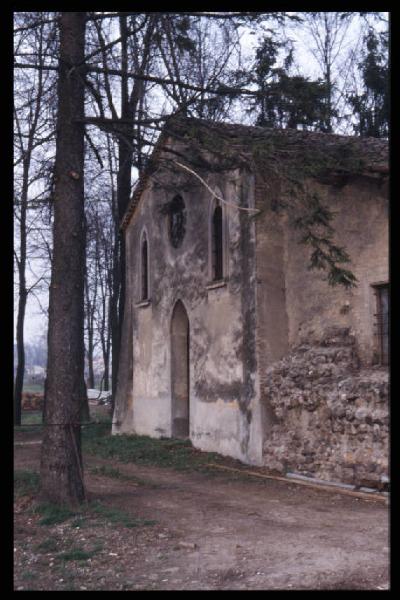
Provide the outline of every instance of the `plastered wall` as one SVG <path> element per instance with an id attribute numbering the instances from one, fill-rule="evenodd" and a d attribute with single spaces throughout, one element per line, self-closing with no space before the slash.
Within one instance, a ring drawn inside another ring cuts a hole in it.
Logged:
<path id="1" fill-rule="evenodd" d="M 129 431 L 158 437 L 171 435 L 171 318 L 174 305 L 179 300 L 183 303 L 189 319 L 190 339 L 189 379 L 190 415 L 190 438 L 196 447 L 232 456 L 248 462 L 261 463 L 262 443 L 260 428 L 255 340 L 255 299 L 254 252 L 255 230 L 253 222 L 244 211 L 236 210 L 235 205 L 253 203 L 252 177 L 233 172 L 227 176 L 215 175 L 207 178 L 207 183 L 233 205 L 224 207 L 225 281 L 221 284 L 212 283 L 210 269 L 209 222 L 211 195 L 204 186 L 193 180 L 189 182 L 178 173 L 164 181 L 161 173 L 147 188 L 126 231 L 127 249 L 127 300 L 126 315 L 131 328 L 126 334 L 133 350 L 131 382 L 120 386 L 114 433 Z M 186 205 L 186 232 L 180 247 L 174 248 L 168 238 L 168 217 L 160 213 L 159 208 L 171 199 L 175 193 L 180 193 Z M 140 238 L 144 230 L 148 239 L 150 275 L 150 301 L 140 301 Z"/>

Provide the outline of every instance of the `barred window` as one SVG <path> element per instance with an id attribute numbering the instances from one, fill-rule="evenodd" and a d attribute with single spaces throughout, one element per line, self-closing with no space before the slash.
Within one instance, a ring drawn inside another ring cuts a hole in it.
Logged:
<path id="1" fill-rule="evenodd" d="M 389 297 L 388 292 L 389 288 L 387 284 L 381 285 L 374 286 L 376 298 L 376 312 L 375 316 L 376 322 L 375 321 L 376 330 L 375 332 L 377 340 L 377 346 L 380 364 L 384 365 L 388 365 L 389 345 L 388 333 L 389 315 Z"/>

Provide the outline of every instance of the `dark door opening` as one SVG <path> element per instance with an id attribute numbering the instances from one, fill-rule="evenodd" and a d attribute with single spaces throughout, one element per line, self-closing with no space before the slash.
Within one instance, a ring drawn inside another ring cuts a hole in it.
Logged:
<path id="1" fill-rule="evenodd" d="M 172 396 L 171 401 L 172 407 L 172 436 L 180 438 L 188 438 L 190 433 L 189 420 L 189 322 L 187 314 L 183 304 L 178 299 L 173 311 L 171 325 L 171 386 Z"/>

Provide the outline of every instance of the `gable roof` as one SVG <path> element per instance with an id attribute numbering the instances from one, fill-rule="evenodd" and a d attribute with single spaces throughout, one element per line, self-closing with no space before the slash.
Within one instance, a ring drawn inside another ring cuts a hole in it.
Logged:
<path id="1" fill-rule="evenodd" d="M 254 159 L 255 150 L 266 163 L 282 165 L 291 163 L 310 170 L 310 176 L 316 177 L 319 161 L 321 165 L 320 170 L 326 173 L 340 173 L 386 177 L 389 171 L 388 158 L 388 141 L 383 139 L 349 136 L 291 129 L 275 129 L 257 126 L 225 123 L 217 123 L 206 120 L 174 116 L 167 120 L 152 153 L 146 169 L 135 185 L 130 202 L 121 223 L 121 229 L 126 228 L 163 152 L 167 150 L 166 143 L 169 138 L 216 155 L 217 160 L 236 160 L 237 165 L 241 164 L 256 171 L 257 165 Z"/>

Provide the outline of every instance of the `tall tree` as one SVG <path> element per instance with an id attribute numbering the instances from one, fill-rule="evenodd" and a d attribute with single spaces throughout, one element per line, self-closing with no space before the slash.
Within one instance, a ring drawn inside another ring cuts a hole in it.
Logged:
<path id="1" fill-rule="evenodd" d="M 346 84 L 345 72 L 349 67 L 348 61 L 353 57 L 350 50 L 351 42 L 351 26 L 358 14 L 353 12 L 311 12 L 301 13 L 303 28 L 309 39 L 307 46 L 314 57 L 318 66 L 325 85 L 325 114 L 323 130 L 331 134 L 337 125 L 338 111 L 338 106 L 343 94 L 342 86 Z"/>
<path id="2" fill-rule="evenodd" d="M 269 35 L 264 37 L 256 50 L 254 62 L 249 81 L 256 85 L 258 93 L 256 97 L 249 101 L 250 105 L 249 114 L 257 115 L 256 124 L 264 127 L 299 128 L 314 130 L 323 130 L 325 126 L 325 109 L 326 85 L 320 80 L 312 81 L 300 75 L 290 73 L 293 60 L 293 49 L 289 47 L 285 43 L 275 39 Z M 280 55 L 285 52 L 284 58 Z"/>
<path id="3" fill-rule="evenodd" d="M 370 28 L 364 39 L 364 47 L 359 67 L 361 74 L 361 81 L 362 89 L 349 94 L 347 98 L 352 107 L 357 121 L 354 125 L 354 131 L 362 136 L 381 137 L 387 137 L 389 128 L 389 97 L 388 32 L 384 31 L 379 33 Z"/>
<path id="4" fill-rule="evenodd" d="M 151 62 L 151 50 L 156 17 L 146 14 L 129 16 L 121 13 L 118 18 L 119 28 L 119 37 L 115 41 L 105 25 L 94 19 L 94 43 L 98 48 L 98 59 L 102 71 L 101 76 L 96 75 L 88 82 L 95 104 L 95 110 L 101 117 L 97 122 L 99 126 L 105 126 L 107 112 L 112 117 L 107 121 L 108 129 L 116 135 L 118 142 L 118 164 L 115 203 L 112 209 L 115 230 L 113 236 L 116 241 L 113 253 L 113 290 L 110 300 L 110 323 L 112 339 L 112 389 L 115 394 L 118 369 L 118 360 L 124 303 L 124 294 L 125 276 L 123 239 L 120 235 L 119 226 L 129 201 L 131 189 L 132 165 L 141 166 L 141 144 L 140 121 L 143 116 L 143 100 L 146 89 L 145 78 Z M 116 64 L 119 69 L 119 82 L 117 87 L 110 74 L 110 67 Z M 138 76 L 130 84 L 129 72 L 133 72 Z M 120 45 L 120 52 L 114 57 L 116 45 Z M 120 98 L 120 107 L 116 104 Z M 105 31 L 109 34 L 107 39 Z"/>
<path id="5" fill-rule="evenodd" d="M 84 59 L 86 12 L 62 12 L 60 18 L 60 51 L 58 77 L 58 101 L 54 201 L 54 212 L 53 261 L 49 303 L 48 364 L 45 399 L 44 432 L 41 453 L 41 487 L 43 495 L 49 500 L 59 503 L 81 503 L 85 496 L 81 450 L 80 414 L 86 391 L 84 380 L 84 275 L 85 253 L 84 208 L 84 127 L 82 122 L 84 115 L 84 82 L 82 66 Z"/>
<path id="6" fill-rule="evenodd" d="M 17 362 L 14 391 L 14 421 L 16 425 L 21 425 L 21 402 L 25 365 L 24 338 L 24 321 L 29 294 L 33 294 L 36 287 L 44 277 L 37 277 L 35 281 L 27 277 L 27 270 L 31 265 L 33 258 L 29 245 L 35 230 L 35 220 L 31 215 L 33 209 L 37 210 L 43 190 L 43 181 L 47 176 L 39 155 L 48 152 L 48 142 L 53 139 L 53 125 L 49 122 L 47 105 L 51 100 L 54 75 L 38 69 L 35 78 L 28 77 L 27 73 L 18 73 L 15 78 L 14 91 L 15 102 L 14 109 L 15 136 L 14 151 L 15 160 L 14 211 L 15 223 L 17 227 L 14 254 L 18 277 L 18 303 L 16 328 Z M 38 67 L 42 67 L 45 55 L 52 47 L 52 38 L 53 28 L 41 23 L 34 29 L 25 31 L 16 36 L 15 45 L 15 54 L 23 56 L 29 50 L 35 54 Z M 26 26 L 28 19 L 25 15 L 19 15 L 16 20 L 16 28 Z"/>

